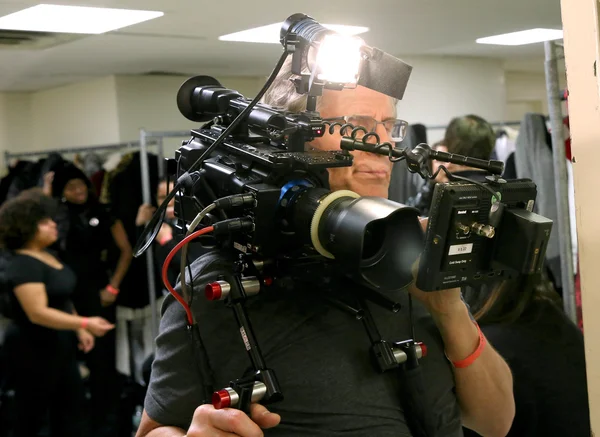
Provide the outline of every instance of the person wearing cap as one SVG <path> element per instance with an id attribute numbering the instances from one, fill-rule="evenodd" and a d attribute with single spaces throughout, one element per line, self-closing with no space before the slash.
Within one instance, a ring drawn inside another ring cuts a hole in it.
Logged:
<path id="1" fill-rule="evenodd" d="M 118 297 L 120 284 L 126 274 L 132 258 L 132 250 L 122 223 L 112 218 L 104 205 L 100 204 L 91 191 L 91 183 L 84 173 L 74 165 L 68 164 L 45 176 L 44 192 L 58 200 L 59 205 L 56 217 L 59 235 L 55 248 L 58 252 L 59 256 L 76 274 L 77 282 L 73 296 L 74 305 L 78 312 L 92 316 L 101 316 L 114 323 L 116 319 L 116 308 L 114 304 Z M 115 335 L 114 331 L 97 342 L 95 349 L 85 358 L 90 371 L 90 389 L 92 401 L 92 427 L 98 436 L 107 436 L 114 432 L 112 419 L 116 419 L 119 396 L 118 380 L 115 364 L 116 347 Z M 115 266 L 109 265 L 107 255 L 117 247 L 118 259 Z"/>

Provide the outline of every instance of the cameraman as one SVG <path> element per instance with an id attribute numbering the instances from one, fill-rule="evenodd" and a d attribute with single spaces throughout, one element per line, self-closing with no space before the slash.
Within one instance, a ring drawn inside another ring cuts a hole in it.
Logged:
<path id="1" fill-rule="evenodd" d="M 278 291 L 251 299 L 247 305 L 256 335 L 263 346 L 266 361 L 276 372 L 286 400 L 269 406 L 276 414 L 259 405 L 252 405 L 251 418 L 235 409 L 215 410 L 212 405 L 201 405 L 202 385 L 191 351 L 184 309 L 170 295 L 165 301 L 154 363 L 138 437 L 263 436 L 261 429 L 272 428 L 267 435 L 302 436 L 356 436 L 391 437 L 411 435 L 400 401 L 402 390 L 395 371 L 378 375 L 369 363 L 367 338 L 361 324 L 343 312 L 327 305 L 310 293 Z M 421 363 L 429 408 L 436 414 L 438 434 L 445 437 L 462 436 L 462 424 L 486 436 L 506 436 L 514 415 L 512 379 L 508 366 L 489 344 L 480 349 L 480 336 L 458 289 L 426 293 L 411 287 L 410 292 L 418 301 L 414 308 L 417 337 L 429 347 L 429 354 Z M 248 361 L 230 310 L 223 305 L 211 305 L 201 302 L 192 306 L 198 318 L 215 375 L 216 389 L 222 388 L 248 370 Z M 369 124 L 386 142 L 391 140 L 382 121 L 395 119 L 395 101 L 384 95 L 360 86 L 353 90 L 325 91 L 318 105 L 322 118 L 361 118 L 361 124 Z M 365 196 L 387 197 L 392 164 L 387 157 L 355 151 L 353 166 L 328 170 L 331 190 L 349 189 Z M 265 97 L 265 103 L 298 112 L 304 108 L 306 98 L 295 93 L 289 61 Z M 409 338 L 410 334 L 405 318 L 375 307 L 370 308 L 384 336 L 397 340 Z M 231 264 L 218 259 L 217 254 L 201 257 L 202 275 L 195 283 L 206 283 L 216 278 L 209 270 Z M 336 132 L 313 141 L 310 146 L 320 150 L 335 150 L 340 148 L 340 133 Z M 454 369 L 448 360 L 456 362 L 475 356 L 476 349 L 482 353 L 466 367 Z M 407 292 L 401 292 L 392 296 L 406 308 L 408 304 Z"/>

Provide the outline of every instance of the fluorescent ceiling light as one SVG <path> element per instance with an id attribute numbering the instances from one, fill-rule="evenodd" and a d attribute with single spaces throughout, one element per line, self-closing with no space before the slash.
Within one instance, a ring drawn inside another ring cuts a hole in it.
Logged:
<path id="1" fill-rule="evenodd" d="M 493 36 L 477 39 L 476 42 L 480 44 L 504 45 L 513 46 L 523 45 L 541 42 L 555 40 L 563 38 L 563 30 L 550 29 L 536 28 L 528 30 Z"/>
<path id="2" fill-rule="evenodd" d="M 87 34 L 100 34 L 149 20 L 163 16 L 163 12 L 104 8 L 41 4 L 0 18 L 0 29 L 30 31 Z"/>
<path id="3" fill-rule="evenodd" d="M 272 43 L 279 44 L 280 32 L 282 25 L 281 23 L 275 23 L 273 24 L 259 27 L 230 34 L 218 37 L 220 41 L 234 41 L 260 43 Z M 370 29 L 366 27 L 326 24 L 321 25 L 340 34 L 351 36 L 361 34 L 366 32 Z"/>

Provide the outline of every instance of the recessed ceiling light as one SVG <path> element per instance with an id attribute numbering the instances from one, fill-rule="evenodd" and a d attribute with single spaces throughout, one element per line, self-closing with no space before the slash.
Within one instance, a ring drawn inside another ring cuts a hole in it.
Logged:
<path id="1" fill-rule="evenodd" d="M 30 31 L 87 34 L 100 34 L 163 16 L 163 12 L 104 8 L 41 4 L 0 18 L 0 29 Z"/>
<path id="2" fill-rule="evenodd" d="M 259 27 L 225 35 L 219 37 L 219 40 L 224 41 L 233 41 L 259 43 L 270 43 L 279 44 L 280 32 L 282 25 L 281 23 L 275 23 L 273 24 Z M 369 28 L 365 27 L 327 24 L 322 24 L 324 27 L 344 35 L 356 35 L 368 32 Z"/>
<path id="3" fill-rule="evenodd" d="M 547 41 L 555 40 L 563 38 L 563 30 L 536 28 L 528 30 L 481 38 L 477 39 L 476 42 L 480 44 L 506 45 L 513 46 L 523 45 Z"/>

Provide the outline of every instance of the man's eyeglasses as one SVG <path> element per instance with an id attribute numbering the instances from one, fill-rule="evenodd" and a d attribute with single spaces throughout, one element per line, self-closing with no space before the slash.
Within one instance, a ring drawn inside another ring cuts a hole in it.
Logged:
<path id="1" fill-rule="evenodd" d="M 352 115 L 350 116 L 343 116 L 324 119 L 324 121 L 332 122 L 347 123 L 351 124 L 356 127 L 361 126 L 365 128 L 369 132 L 376 132 L 378 125 L 383 125 L 386 131 L 391 138 L 393 142 L 400 142 L 405 138 L 408 126 L 408 122 L 398 119 L 388 119 L 383 121 L 379 121 L 370 116 L 356 115 Z M 364 132 L 357 132 L 357 138 L 359 139 L 364 136 Z M 344 134 L 349 135 L 352 133 L 349 127 Z M 335 128 L 339 130 L 339 127 Z"/>

